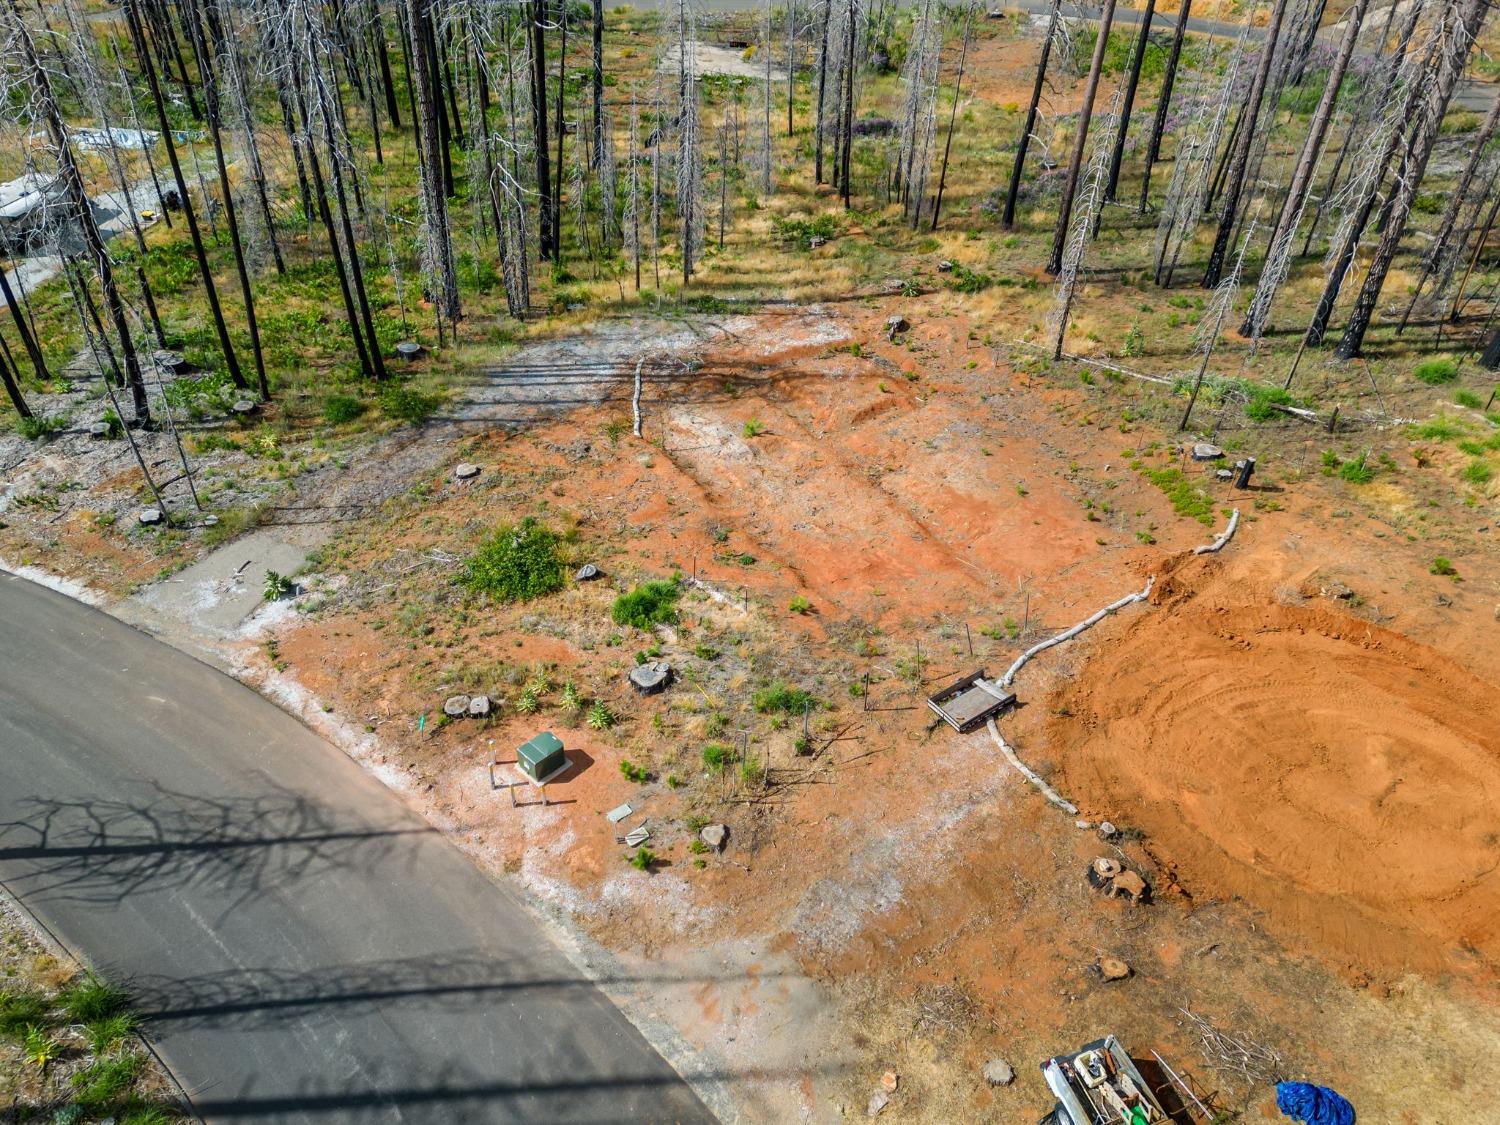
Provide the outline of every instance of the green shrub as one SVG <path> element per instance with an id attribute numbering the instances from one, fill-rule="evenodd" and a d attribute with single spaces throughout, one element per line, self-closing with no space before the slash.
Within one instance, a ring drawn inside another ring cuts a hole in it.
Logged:
<path id="1" fill-rule="evenodd" d="M 1462 471 L 1462 477 L 1466 482 L 1476 485 L 1482 485 L 1492 480 L 1493 470 L 1485 461 L 1476 459 L 1467 464 Z"/>
<path id="2" fill-rule="evenodd" d="M 1458 389 L 1454 395 L 1454 402 L 1458 405 L 1472 409 L 1477 409 L 1481 407 L 1482 401 L 1479 395 L 1469 389 Z"/>
<path id="3" fill-rule="evenodd" d="M 292 578 L 270 569 L 266 572 L 263 588 L 263 599 L 267 601 L 274 601 L 282 599 L 291 595 L 296 587 Z"/>
<path id="4" fill-rule="evenodd" d="M 442 401 L 441 394 L 423 392 L 398 379 L 388 379 L 381 387 L 376 398 L 381 410 L 388 418 L 413 424 L 423 421 L 435 411 Z"/>
<path id="5" fill-rule="evenodd" d="M 1273 406 L 1288 404 L 1292 401 L 1292 396 L 1280 386 L 1256 383 L 1249 385 L 1249 398 L 1245 410 L 1246 416 L 1255 421 L 1267 421 L 1277 413 Z"/>
<path id="6" fill-rule="evenodd" d="M 365 413 L 367 406 L 366 402 L 355 395 L 334 392 L 325 398 L 322 408 L 322 414 L 325 421 L 333 425 L 345 424 L 353 421 Z"/>
<path id="7" fill-rule="evenodd" d="M 134 1031 L 136 1024 L 134 1017 L 124 1012 L 89 1022 L 85 1024 L 85 1036 L 93 1053 L 102 1055 L 130 1036 Z"/>
<path id="8" fill-rule="evenodd" d="M 1418 425 L 1414 429 L 1415 436 L 1427 440 L 1447 441 L 1459 436 L 1465 432 L 1463 426 L 1452 416 L 1444 414 Z"/>
<path id="9" fill-rule="evenodd" d="M 732 748 L 720 743 L 710 743 L 703 748 L 702 757 L 704 764 L 711 769 L 720 770 L 734 758 L 734 752 Z"/>
<path id="10" fill-rule="evenodd" d="M 92 1112 L 102 1112 L 123 1099 L 131 1090 L 145 1066 L 143 1057 L 133 1052 L 116 1055 L 95 1061 L 73 1075 L 70 1080 L 76 1092 L 76 1100 Z"/>
<path id="11" fill-rule="evenodd" d="M 645 767 L 634 764 L 628 759 L 622 759 L 619 765 L 620 774 L 627 780 L 637 783 L 645 783 L 649 777 L 649 772 Z"/>
<path id="12" fill-rule="evenodd" d="M 993 284 L 993 278 L 985 273 L 969 269 L 961 264 L 955 263 L 948 282 L 948 287 L 953 291 L 964 294 L 974 294 L 982 291 Z"/>
<path id="13" fill-rule="evenodd" d="M 647 629 L 659 624 L 668 624 L 677 621 L 676 603 L 681 594 L 681 588 L 677 582 L 669 580 L 656 580 L 641 584 L 629 592 L 616 597 L 612 607 L 612 619 L 616 624 L 633 626 L 640 629 Z"/>
<path id="14" fill-rule="evenodd" d="M 1375 469 L 1367 463 L 1368 452 L 1358 458 L 1343 462 L 1336 471 L 1341 478 L 1352 483 L 1365 484 L 1374 479 Z"/>
<path id="15" fill-rule="evenodd" d="M 814 238 L 827 242 L 842 232 L 842 221 L 833 214 L 823 214 L 809 219 L 777 217 L 773 219 L 773 232 L 776 238 L 783 243 L 795 246 L 803 250 L 811 250 Z"/>
<path id="16" fill-rule="evenodd" d="M 810 693 L 802 689 L 790 687 L 780 680 L 753 694 L 753 708 L 760 713 L 800 714 L 805 710 L 816 710 L 821 706 L 820 701 Z"/>
<path id="17" fill-rule="evenodd" d="M 642 846 L 632 855 L 627 858 L 629 863 L 639 871 L 648 871 L 656 861 L 656 855 L 650 848 Z"/>
<path id="18" fill-rule="evenodd" d="M 1450 357 L 1441 357 L 1422 362 L 1412 371 L 1415 378 L 1429 385 L 1439 385 L 1453 382 L 1458 377 L 1458 363 Z"/>
<path id="19" fill-rule="evenodd" d="M 509 603 L 528 601 L 554 593 L 563 588 L 565 580 L 559 535 L 532 517 L 526 517 L 519 525 L 501 527 L 468 559 L 459 575 L 459 582 L 472 591 Z"/>
<path id="20" fill-rule="evenodd" d="M 615 716 L 602 700 L 596 700 L 589 709 L 586 721 L 590 729 L 597 731 L 607 730 L 614 726 L 617 720 Z"/>
<path id="21" fill-rule="evenodd" d="M 87 974 L 63 989 L 59 996 L 60 1005 L 72 1021 L 83 1023 L 106 1019 L 124 1012 L 127 1002 L 127 996 L 123 990 L 92 973 Z"/>
<path id="22" fill-rule="evenodd" d="M 1452 576 L 1457 574 L 1455 566 L 1446 556 L 1435 556 L 1429 568 L 1431 574 L 1442 576 Z"/>
<path id="23" fill-rule="evenodd" d="M 796 595 L 790 600 L 789 607 L 789 611 L 800 615 L 805 615 L 811 612 L 812 606 L 810 601 L 805 597 L 801 595 Z"/>
<path id="24" fill-rule="evenodd" d="M 29 418 L 17 417 L 14 424 L 16 432 L 29 440 L 36 440 L 61 430 L 67 425 L 67 418 L 62 415 L 46 415 L 38 413 Z"/>
<path id="25" fill-rule="evenodd" d="M 47 1021 L 48 1006 L 40 994 L 30 991 L 13 991 L 0 990 L 0 1036 L 17 1040 L 23 1039 L 27 1026 L 43 1024 Z"/>
<path id="26" fill-rule="evenodd" d="M 752 439 L 758 436 L 765 431 L 765 425 L 757 418 L 752 418 L 745 422 L 743 428 L 743 436 L 747 439 Z"/>
<path id="27" fill-rule="evenodd" d="M 1211 497 L 1175 466 L 1157 469 L 1145 468 L 1141 470 L 1143 475 L 1165 493 L 1173 508 L 1179 515 L 1196 520 L 1206 526 L 1213 525 L 1213 503 Z"/>

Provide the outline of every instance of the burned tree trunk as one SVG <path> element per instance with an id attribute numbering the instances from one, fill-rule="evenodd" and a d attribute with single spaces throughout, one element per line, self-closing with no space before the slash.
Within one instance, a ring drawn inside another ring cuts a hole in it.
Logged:
<path id="1" fill-rule="evenodd" d="M 1067 241 L 1071 216 L 1078 185 L 1089 126 L 1117 0 L 1106 0 L 1100 19 L 1098 32 L 1068 170 L 1061 197 L 1051 253 L 1046 266 L 1046 272 L 1055 276 L 1060 270 Z"/>
<path id="2" fill-rule="evenodd" d="M 1151 175 L 1153 167 L 1159 157 L 1161 140 L 1165 127 L 1184 39 L 1191 8 L 1191 0 L 1183 0 L 1167 62 L 1161 91 L 1153 120 L 1153 124 L 1146 155 L 1139 212 L 1144 214 L 1148 205 Z"/>
<path id="3" fill-rule="evenodd" d="M 1116 197 L 1126 138 L 1145 53 L 1149 44 L 1149 38 L 1156 0 L 1148 0 L 1141 18 L 1140 30 L 1133 52 L 1120 123 L 1116 134 L 1106 190 L 1106 200 L 1113 201 Z"/>
<path id="4" fill-rule="evenodd" d="M 413 78 L 418 106 L 420 151 L 418 163 L 419 185 L 422 201 L 425 262 L 437 315 L 455 325 L 462 318 L 447 202 L 448 194 L 443 128 L 440 122 L 440 76 L 434 67 L 433 34 L 424 0 L 405 0 L 415 71 Z"/>
<path id="5" fill-rule="evenodd" d="M 531 0 L 528 43 L 531 78 L 530 86 L 533 130 L 533 150 L 539 217 L 539 252 L 543 260 L 555 257 L 557 245 L 555 226 L 554 200 L 552 195 L 547 120 L 545 55 L 545 0 Z"/>
<path id="6" fill-rule="evenodd" d="M 1060 0 L 1052 0 L 1041 56 L 1037 67 L 1032 94 L 1024 127 L 1018 145 L 1002 219 L 1002 226 L 1008 230 L 1013 229 L 1015 213 L 1025 160 L 1038 115 L 1038 109 L 1054 39 L 1057 34 L 1060 11 Z"/>

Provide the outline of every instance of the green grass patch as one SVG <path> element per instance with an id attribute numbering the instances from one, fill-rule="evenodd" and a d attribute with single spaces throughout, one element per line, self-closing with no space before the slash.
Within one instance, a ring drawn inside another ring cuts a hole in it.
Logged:
<path id="1" fill-rule="evenodd" d="M 119 1014 L 125 1010 L 128 999 L 124 990 L 104 980 L 92 973 L 86 973 L 83 977 L 64 988 L 59 995 L 59 1003 L 69 1018 L 75 1022 L 86 1023 L 102 1020 Z"/>
<path id="2" fill-rule="evenodd" d="M 1441 357 L 1425 361 L 1417 365 L 1413 372 L 1415 378 L 1429 385 L 1440 385 L 1453 382 L 1458 377 L 1458 363 L 1450 357 Z"/>
<path id="3" fill-rule="evenodd" d="M 804 710 L 817 710 L 821 705 L 820 701 L 810 693 L 800 688 L 794 688 L 778 680 L 765 688 L 755 692 L 753 696 L 753 707 L 759 713 L 801 714 Z"/>
<path id="4" fill-rule="evenodd" d="M 1213 500 L 1205 491 L 1176 467 L 1154 468 L 1141 468 L 1142 475 L 1166 495 L 1174 510 L 1179 516 L 1196 520 L 1206 526 L 1212 526 L 1214 521 Z"/>
<path id="5" fill-rule="evenodd" d="M 655 625 L 675 622 L 677 618 L 676 602 L 681 597 L 681 588 L 677 582 L 669 580 L 656 580 L 641 584 L 634 589 L 617 597 L 611 611 L 613 621 L 617 624 L 628 625 L 641 629 L 648 629 Z"/>

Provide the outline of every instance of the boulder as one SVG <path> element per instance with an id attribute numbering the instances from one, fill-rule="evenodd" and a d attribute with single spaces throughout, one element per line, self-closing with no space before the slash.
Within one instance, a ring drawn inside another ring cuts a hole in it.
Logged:
<path id="1" fill-rule="evenodd" d="M 234 402 L 231 407 L 231 412 L 238 416 L 247 416 L 254 413 L 257 409 L 257 404 L 250 400 L 246 399 L 242 399 Z"/>
<path id="2" fill-rule="evenodd" d="M 910 327 L 908 320 L 902 314 L 896 314 L 887 318 L 886 323 L 886 327 L 889 335 L 893 335 L 899 333 L 908 331 Z"/>
<path id="3" fill-rule="evenodd" d="M 486 695 L 481 694 L 471 697 L 467 706 L 467 714 L 472 717 L 479 718 L 488 716 L 491 711 L 491 699 Z"/>
<path id="4" fill-rule="evenodd" d="M 455 477 L 460 480 L 467 480 L 476 477 L 480 472 L 480 466 L 470 463 L 461 463 L 455 467 L 454 472 Z"/>
<path id="5" fill-rule="evenodd" d="M 581 567 L 575 574 L 575 580 L 581 582 L 590 581 L 601 577 L 601 572 L 595 564 L 589 563 Z"/>
<path id="6" fill-rule="evenodd" d="M 992 1086 L 1008 1086 L 1015 1080 L 1015 1073 L 1011 1065 L 1003 1059 L 996 1057 L 989 1060 L 984 1064 L 982 1075 L 985 1081 Z"/>
<path id="7" fill-rule="evenodd" d="M 98 439 L 107 439 L 110 435 L 112 427 L 108 422 L 97 422 L 90 425 L 89 432 L 91 438 Z"/>
<path id="8" fill-rule="evenodd" d="M 451 718 L 457 718 L 467 714 L 471 701 L 469 696 L 460 694 L 449 697 L 443 704 L 443 712 Z"/>
<path id="9" fill-rule="evenodd" d="M 727 826 L 723 824 L 710 824 L 704 826 L 699 833 L 700 839 L 706 844 L 717 851 L 721 851 L 725 844 L 728 834 Z"/>
<path id="10" fill-rule="evenodd" d="M 145 526 L 154 526 L 163 522 L 164 517 L 161 510 L 153 507 L 140 510 L 137 517 L 140 525 Z"/>
<path id="11" fill-rule="evenodd" d="M 876 1090 L 871 1096 L 867 1105 L 867 1116 L 872 1118 L 878 1116 L 889 1102 L 890 1096 L 885 1090 Z"/>

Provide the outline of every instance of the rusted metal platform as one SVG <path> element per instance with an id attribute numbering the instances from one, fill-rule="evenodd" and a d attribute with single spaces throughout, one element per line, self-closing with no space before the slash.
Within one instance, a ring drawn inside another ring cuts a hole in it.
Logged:
<path id="1" fill-rule="evenodd" d="M 1015 703 L 1015 694 L 987 680 L 984 668 L 951 684 L 929 697 L 927 702 L 931 710 L 958 732 L 967 733 L 982 725 L 990 718 Z"/>

